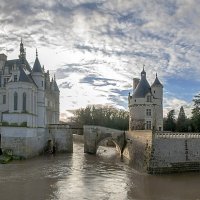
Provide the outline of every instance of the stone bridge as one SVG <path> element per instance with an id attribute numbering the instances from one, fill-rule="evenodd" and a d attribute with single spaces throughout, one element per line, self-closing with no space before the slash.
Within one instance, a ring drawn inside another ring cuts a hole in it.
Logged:
<path id="1" fill-rule="evenodd" d="M 107 128 L 99 126 L 92 126 L 86 125 L 88 126 L 84 126 L 84 152 L 87 153 L 96 154 L 97 150 L 99 146 L 100 142 L 104 141 L 102 140 L 111 139 L 115 144 L 117 149 L 120 153 L 121 156 L 126 142 L 125 139 L 125 131 L 115 130 L 116 129 Z"/>

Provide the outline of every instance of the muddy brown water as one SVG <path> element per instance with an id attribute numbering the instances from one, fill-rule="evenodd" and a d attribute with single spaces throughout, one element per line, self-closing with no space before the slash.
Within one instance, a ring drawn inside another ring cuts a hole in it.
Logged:
<path id="1" fill-rule="evenodd" d="M 122 161 L 114 148 L 103 147 L 99 147 L 98 151 L 96 156 L 83 153 L 83 144 L 79 143 L 74 143 L 74 154 L 57 154 L 54 156 L 41 156 L 29 160 L 21 161 L 14 161 L 5 165 L 0 165 L 0 200 L 85 200 L 141 200 L 167 200 L 171 199 L 178 200 L 200 200 L 200 173 L 173 174 L 171 175 L 154 176 L 136 171 L 125 159 Z"/>

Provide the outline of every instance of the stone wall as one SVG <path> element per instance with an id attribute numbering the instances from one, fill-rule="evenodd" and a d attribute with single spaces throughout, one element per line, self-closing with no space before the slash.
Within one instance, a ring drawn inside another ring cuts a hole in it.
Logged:
<path id="1" fill-rule="evenodd" d="M 34 128 L 14 127 L 1 127 L 1 147 L 3 151 L 7 149 L 12 149 L 14 155 L 21 156 L 25 158 L 29 158 L 38 155 L 43 152 L 45 144 L 46 144 L 48 136 L 46 129 L 42 128 L 37 128 L 39 129 Z"/>
<path id="2" fill-rule="evenodd" d="M 42 128 L 37 128 L 15 127 L 1 127 L 1 147 L 3 151 L 7 149 L 11 149 L 12 150 L 14 155 L 21 156 L 25 158 L 28 158 L 33 157 L 45 152 L 48 146 L 50 140 L 51 141 L 52 141 L 56 148 L 57 153 L 58 152 L 73 152 L 73 139 L 72 130 L 68 128 L 61 126 L 61 128 L 58 124 L 56 127 L 52 127 L 48 129 Z"/>
<path id="3" fill-rule="evenodd" d="M 155 133 L 152 145 L 152 158 L 150 162 L 150 166 L 149 171 L 151 173 L 165 173 L 185 171 L 200 171 L 200 133 L 174 133 L 160 132 L 162 133 L 156 132 L 158 133 Z"/>
<path id="4" fill-rule="evenodd" d="M 141 171 L 146 171 L 149 166 L 149 162 L 151 155 L 152 134 L 152 131 L 144 130 L 140 130 L 142 131 L 130 131 L 126 133 L 127 143 L 125 148 L 123 152 L 123 157 L 124 155 L 127 159 L 128 158 L 135 168 Z"/>
<path id="5" fill-rule="evenodd" d="M 49 136 L 50 140 L 52 140 L 55 145 L 56 148 L 56 152 L 65 152 L 69 153 L 73 152 L 73 137 L 72 130 L 68 127 L 57 125 L 53 126 L 52 125 L 49 129 Z"/>

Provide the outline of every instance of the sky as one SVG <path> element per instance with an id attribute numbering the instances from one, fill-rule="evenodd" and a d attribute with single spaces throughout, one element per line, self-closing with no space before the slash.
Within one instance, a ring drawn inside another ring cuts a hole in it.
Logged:
<path id="1" fill-rule="evenodd" d="M 128 110 L 128 104 L 127 97 L 129 92 L 132 93 L 132 79 L 135 77 L 140 78 L 140 73 L 144 64 L 147 74 L 147 78 L 150 84 L 154 81 L 156 73 L 158 73 L 158 77 L 164 86 L 164 114 L 174 108 L 177 114 L 180 106 L 184 106 L 186 112 L 189 116 L 193 105 L 192 100 L 194 96 L 200 92 L 200 25 L 199 21 L 200 17 L 200 0 L 98 0 L 10 0 L 1 0 L 0 9 L 0 52 L 7 55 L 9 59 L 14 59 L 18 57 L 19 53 L 19 45 L 22 37 L 26 50 L 27 58 L 32 67 L 35 59 L 35 50 L 37 47 L 40 62 L 52 75 L 55 74 L 60 91 L 60 103 L 61 119 L 64 120 L 71 115 L 71 110 L 96 104 L 110 105 Z"/>

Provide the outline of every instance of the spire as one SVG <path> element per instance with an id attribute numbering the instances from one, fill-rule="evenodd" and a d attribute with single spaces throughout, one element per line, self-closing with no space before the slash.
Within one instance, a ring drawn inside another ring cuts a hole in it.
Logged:
<path id="1" fill-rule="evenodd" d="M 146 80 L 146 73 L 144 69 L 145 64 L 144 66 L 143 64 L 143 69 L 141 73 L 141 78 L 145 78 Z"/>
<path id="2" fill-rule="evenodd" d="M 42 68 L 39 61 L 38 57 L 38 53 L 36 48 L 36 57 L 35 62 L 33 67 L 32 72 L 38 72 L 43 73 Z"/>
<path id="3" fill-rule="evenodd" d="M 156 77 L 154 82 L 151 87 L 158 86 L 163 87 L 163 86 L 159 80 L 156 72 Z"/>
<path id="4" fill-rule="evenodd" d="M 24 52 L 24 50 L 22 38 L 21 37 L 20 49 L 20 53 Z"/>
<path id="5" fill-rule="evenodd" d="M 19 58 L 20 58 L 22 63 L 24 64 L 26 56 L 25 50 L 23 44 L 22 38 L 21 37 L 20 48 L 20 53 Z"/>
<path id="6" fill-rule="evenodd" d="M 59 91 L 59 90 L 56 80 L 55 73 L 54 75 L 54 82 L 53 80 L 54 84 L 54 89 L 55 91 Z"/>

